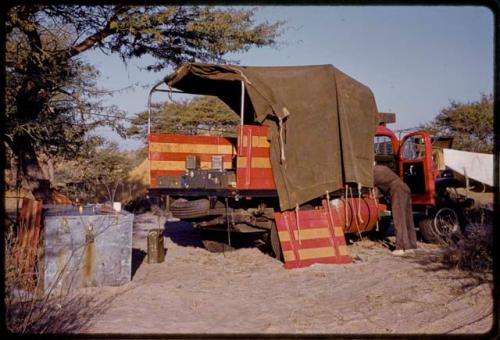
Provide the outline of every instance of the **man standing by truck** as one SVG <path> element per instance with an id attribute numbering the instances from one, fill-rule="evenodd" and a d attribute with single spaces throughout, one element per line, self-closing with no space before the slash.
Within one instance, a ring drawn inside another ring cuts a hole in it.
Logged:
<path id="1" fill-rule="evenodd" d="M 374 185 L 386 194 L 389 194 L 391 199 L 392 212 L 396 238 L 396 248 L 393 252 L 394 255 L 404 255 L 406 252 L 411 251 L 417 247 L 416 240 L 416 233 L 413 220 L 411 202 L 411 193 L 409 187 L 388 167 L 381 165 L 374 165 Z"/>

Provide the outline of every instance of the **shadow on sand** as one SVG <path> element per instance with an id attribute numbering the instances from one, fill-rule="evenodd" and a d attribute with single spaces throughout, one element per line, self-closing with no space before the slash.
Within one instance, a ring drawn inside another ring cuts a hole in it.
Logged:
<path id="1" fill-rule="evenodd" d="M 209 238 L 223 243 L 227 243 L 227 233 L 223 231 L 204 231 L 194 228 L 191 222 L 180 221 L 178 222 L 166 222 L 164 226 L 164 236 L 168 237 L 176 244 L 180 246 L 187 247 L 205 248 L 202 240 Z M 261 234 L 239 233 L 231 233 L 231 250 L 235 250 L 243 248 L 256 248 L 265 254 L 269 254 L 270 250 L 268 245 L 265 240 L 265 236 Z"/>

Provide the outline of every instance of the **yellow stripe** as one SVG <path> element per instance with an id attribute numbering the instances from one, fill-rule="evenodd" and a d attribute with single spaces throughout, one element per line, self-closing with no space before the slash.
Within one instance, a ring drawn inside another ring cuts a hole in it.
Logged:
<path id="1" fill-rule="evenodd" d="M 269 148 L 270 145 L 268 140 L 266 136 L 252 136 L 252 147 L 264 147 Z"/>
<path id="2" fill-rule="evenodd" d="M 334 247 L 320 247 L 322 248 L 317 248 L 299 249 L 299 255 L 301 260 L 318 259 L 318 258 L 335 256 L 335 252 L 333 248 Z"/>
<path id="3" fill-rule="evenodd" d="M 186 170 L 186 162 L 184 161 L 151 161 L 151 170 L 176 170 L 174 171 Z M 211 162 L 205 162 L 205 161 L 200 163 L 200 168 L 205 169 L 211 169 Z M 231 169 L 232 167 L 232 163 L 230 162 L 224 162 L 224 169 Z"/>
<path id="4" fill-rule="evenodd" d="M 178 171 L 185 170 L 186 166 L 185 161 L 151 161 L 150 165 L 150 169 L 153 170 L 174 170 Z"/>
<path id="5" fill-rule="evenodd" d="M 340 245 L 338 246 L 339 252 L 339 253 L 342 257 L 343 256 L 349 255 L 348 249 L 346 245 Z"/>
<path id="6" fill-rule="evenodd" d="M 343 228 L 341 227 L 334 227 L 334 236 L 337 237 L 343 237 L 344 235 Z"/>
<path id="7" fill-rule="evenodd" d="M 300 258 L 304 260 L 318 258 L 330 257 L 335 256 L 334 248 L 332 247 L 321 247 L 317 248 L 299 249 L 299 254 Z"/>
<path id="8" fill-rule="evenodd" d="M 156 143 L 152 142 L 149 147 L 151 152 L 160 152 L 183 153 L 190 153 L 213 154 L 234 154 L 235 150 L 234 146 L 230 145 L 201 144 L 193 144 L 171 143 Z"/>
<path id="9" fill-rule="evenodd" d="M 289 261 L 293 261 L 295 260 L 295 256 L 293 251 L 289 250 L 290 251 L 283 251 L 283 255 L 285 262 Z"/>
<path id="10" fill-rule="evenodd" d="M 329 230 L 326 228 L 314 228 L 312 229 L 301 229 L 300 232 L 300 238 L 301 240 L 305 240 L 323 238 L 328 238 L 331 236 Z M 284 242 L 285 241 L 290 241 L 290 239 L 288 231 L 279 231 L 279 237 L 280 241 Z M 294 232 L 294 236 L 297 241 L 299 237 L 299 232 L 300 231 L 296 230 Z"/>
<path id="11" fill-rule="evenodd" d="M 266 157 L 252 157 L 251 160 L 251 167 L 254 168 L 271 168 L 271 166 L 270 159 Z M 247 157 L 238 157 L 237 162 L 237 167 L 240 168 L 246 168 L 247 166 Z"/>
<path id="12" fill-rule="evenodd" d="M 237 157 L 237 167 L 240 168 L 246 168 L 247 166 L 247 157 Z"/>
<path id="13" fill-rule="evenodd" d="M 251 167 L 254 168 L 271 168 L 270 158 L 264 157 L 253 157 L 251 163 Z"/>
<path id="14" fill-rule="evenodd" d="M 248 136 L 244 135 L 246 136 L 241 137 L 243 138 L 242 141 L 243 147 L 247 147 L 248 145 Z"/>

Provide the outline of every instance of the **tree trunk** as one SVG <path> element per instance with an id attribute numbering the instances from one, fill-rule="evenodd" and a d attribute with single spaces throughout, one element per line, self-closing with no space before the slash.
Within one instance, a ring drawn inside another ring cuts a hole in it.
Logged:
<path id="1" fill-rule="evenodd" d="M 26 182 L 28 188 L 37 200 L 42 200 L 44 204 L 52 203 L 50 186 L 50 182 L 45 178 L 36 153 L 35 144 L 31 136 L 25 131 L 20 131 L 13 136 L 13 153 L 17 156 L 23 178 Z M 31 76 L 23 82 L 16 98 L 16 107 L 18 116 L 21 123 L 36 121 L 42 111 L 47 100 L 47 97 L 43 79 L 40 75 L 41 72 L 38 66 L 30 63 L 28 66 L 28 70 Z"/>
<path id="2" fill-rule="evenodd" d="M 13 190 L 17 189 L 18 185 L 20 182 L 20 177 L 21 175 L 18 170 L 19 166 L 17 158 L 15 155 L 11 155 L 10 162 L 11 180 L 8 184 L 8 186 L 9 190 Z"/>
<path id="3" fill-rule="evenodd" d="M 37 200 L 42 200 L 44 204 L 52 203 L 50 186 L 50 182 L 45 178 L 37 157 L 36 152 L 31 139 L 28 135 L 23 134 L 19 134 L 14 137 L 14 152 L 17 156 L 20 163 L 20 169 L 29 189 Z"/>
<path id="4" fill-rule="evenodd" d="M 48 175 L 51 186 L 53 186 L 55 185 L 54 172 L 54 163 L 52 158 L 49 158 L 47 162 L 48 170 Z"/>

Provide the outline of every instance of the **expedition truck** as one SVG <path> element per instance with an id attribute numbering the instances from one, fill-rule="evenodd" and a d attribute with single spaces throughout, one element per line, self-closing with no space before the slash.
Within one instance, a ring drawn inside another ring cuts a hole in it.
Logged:
<path id="1" fill-rule="evenodd" d="M 208 250 L 221 251 L 243 234 L 261 235 L 269 244 L 275 257 L 290 263 L 297 259 L 303 265 L 322 261 L 337 254 L 339 260 L 345 254 L 344 233 L 360 233 L 374 229 L 381 213 L 388 210 L 373 189 L 373 162 L 377 161 L 393 168 L 411 188 L 413 204 L 430 217 L 421 221 L 437 220 L 448 211 L 437 209 L 436 188 L 430 136 L 422 131 L 413 133 L 400 140 L 385 125 L 392 114 L 379 114 L 371 90 L 331 65 L 283 67 L 251 67 L 193 63 L 184 65 L 153 87 L 148 97 L 148 156 L 150 164 L 150 179 L 149 196 L 159 198 L 174 217 L 191 222 L 201 232 L 203 243 Z M 216 96 L 241 116 L 234 137 L 158 133 L 152 130 L 151 99 L 154 92 L 179 93 Z M 329 245 L 336 245 L 335 253 L 321 253 Z M 430 240 L 435 233 L 435 227 L 425 229 Z M 324 223 L 325 229 L 313 227 Z"/>

